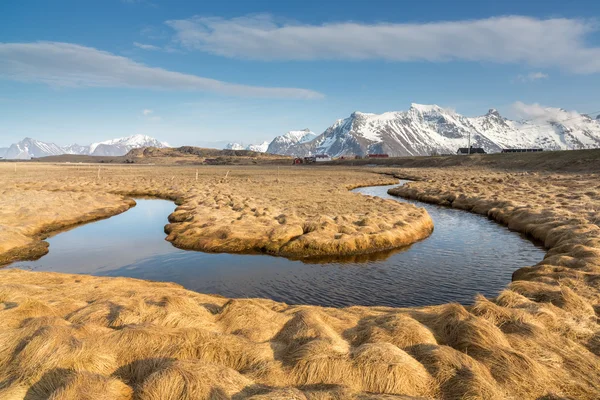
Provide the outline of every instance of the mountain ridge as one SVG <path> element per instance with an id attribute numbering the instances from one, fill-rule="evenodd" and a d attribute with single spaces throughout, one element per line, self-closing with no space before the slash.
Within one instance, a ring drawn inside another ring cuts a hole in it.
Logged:
<path id="1" fill-rule="evenodd" d="M 355 111 L 346 118 L 337 120 L 320 135 L 309 142 L 289 146 L 284 154 L 300 156 L 326 153 L 332 156 L 356 155 L 363 156 L 373 153 L 385 153 L 391 156 L 417 156 L 435 154 L 454 154 L 459 147 L 467 147 L 469 142 L 476 147 L 482 147 L 488 152 L 492 153 L 511 148 L 541 148 L 547 150 L 583 149 L 600 147 L 600 120 L 581 114 L 560 109 L 550 108 L 545 109 L 545 115 L 532 120 L 514 121 L 505 118 L 495 109 L 490 109 L 485 115 L 474 117 L 466 117 L 450 109 L 446 109 L 436 105 L 425 105 L 413 103 L 408 111 L 392 111 L 378 114 Z"/>
<path id="2" fill-rule="evenodd" d="M 168 143 L 159 141 L 149 136 L 140 134 L 98 142 L 85 146 L 74 144 L 62 147 L 53 143 L 44 142 L 27 137 L 7 148 L 0 148 L 0 157 L 7 159 L 27 159 L 66 154 L 101 156 L 119 156 L 127 154 L 131 149 L 142 147 L 169 147 Z"/>

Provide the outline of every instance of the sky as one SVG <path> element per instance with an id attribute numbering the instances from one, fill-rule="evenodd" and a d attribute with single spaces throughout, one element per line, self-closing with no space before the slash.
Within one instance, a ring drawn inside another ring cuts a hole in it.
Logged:
<path id="1" fill-rule="evenodd" d="M 269 140 L 288 131 L 308 128 L 319 134 L 338 119 L 347 117 L 354 111 L 379 113 L 409 109 L 411 103 L 436 104 L 468 116 L 482 115 L 492 107 L 508 118 L 527 118 L 532 109 L 559 107 L 586 113 L 600 110 L 600 1 L 533 0 L 529 1 L 442 1 L 410 2 L 390 0 L 213 1 L 143 0 L 1 0 L 0 5 L 0 148 L 28 137 L 61 145 L 81 144 L 144 133 L 174 145 L 205 145 L 212 142 L 234 141 L 249 144 Z"/>

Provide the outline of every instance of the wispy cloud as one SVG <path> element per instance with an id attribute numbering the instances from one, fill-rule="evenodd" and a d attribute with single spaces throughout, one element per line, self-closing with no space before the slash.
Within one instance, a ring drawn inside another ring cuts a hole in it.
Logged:
<path id="1" fill-rule="evenodd" d="M 174 90 L 205 91 L 228 95 L 256 97 L 313 99 L 324 97 L 321 93 L 307 89 L 295 88 L 253 86 L 226 82 L 190 74 L 182 73 L 145 65 L 128 58 L 92 48 L 75 44 L 56 42 L 35 42 L 33 43 L 0 43 L 0 78 L 26 82 L 37 82 L 60 87 L 123 87 Z"/>
<path id="2" fill-rule="evenodd" d="M 154 111 L 150 109 L 144 109 L 143 111 L 142 109 L 142 114 L 147 121 L 154 122 L 158 122 L 162 121 L 162 118 L 159 116 L 154 114 Z"/>
<path id="3" fill-rule="evenodd" d="M 545 73 L 539 72 L 533 72 L 524 75 L 520 73 L 517 77 L 517 81 L 523 82 L 524 83 L 536 81 L 549 78 L 549 75 Z"/>
<path id="4" fill-rule="evenodd" d="M 418 61 L 443 62 L 458 60 L 503 63 L 516 63 L 542 67 L 558 67 L 578 73 L 600 73 L 600 48 L 588 46 L 586 36 L 599 30 L 598 22 L 575 19 L 540 19 L 518 16 L 509 16 L 476 20 L 426 23 L 396 24 L 390 23 L 368 24 L 352 22 L 342 22 L 319 25 L 294 24 L 287 22 L 280 22 L 270 15 L 252 15 L 230 19 L 197 16 L 187 19 L 166 21 L 167 25 L 175 30 L 175 39 L 184 46 L 224 56 L 263 60 L 310 60 L 331 59 L 354 60 L 379 59 L 403 62 Z"/>
<path id="5" fill-rule="evenodd" d="M 148 50 L 153 51 L 161 50 L 161 48 L 157 46 L 149 44 L 145 44 L 137 42 L 134 42 L 133 44 L 134 46 L 144 50 Z"/>

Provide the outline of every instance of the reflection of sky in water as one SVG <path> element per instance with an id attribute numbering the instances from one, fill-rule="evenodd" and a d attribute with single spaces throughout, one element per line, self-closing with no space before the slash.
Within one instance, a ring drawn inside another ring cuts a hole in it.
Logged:
<path id="1" fill-rule="evenodd" d="M 435 230 L 430 237 L 403 250 L 359 259 L 324 263 L 320 260 L 310 263 L 262 255 L 211 254 L 177 249 L 164 240 L 163 228 L 175 206 L 172 202 L 159 200 L 138 200 L 136 207 L 120 215 L 63 232 L 49 239 L 51 252 L 37 261 L 17 263 L 12 266 L 41 270 L 114 276 L 127 276 L 153 280 L 174 281 L 199 292 L 216 293 L 230 297 L 266 297 L 285 302 L 340 306 L 356 304 L 373 305 L 406 306 L 433 304 L 454 301 L 469 303 L 475 293 L 493 296 L 509 282 L 513 271 L 520 267 L 535 264 L 543 258 L 544 251 L 519 235 L 483 217 L 458 210 L 423 204 L 434 220 Z M 386 194 L 389 187 L 357 188 L 356 192 L 400 200 Z"/>

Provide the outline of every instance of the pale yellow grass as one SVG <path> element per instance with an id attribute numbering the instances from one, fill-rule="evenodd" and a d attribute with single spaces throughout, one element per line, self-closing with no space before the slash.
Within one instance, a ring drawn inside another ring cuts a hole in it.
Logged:
<path id="1" fill-rule="evenodd" d="M 509 399 L 600 399 L 600 331 L 598 324 L 600 281 L 597 183 L 594 176 L 567 176 L 508 175 L 491 171 L 446 170 L 395 171 L 424 180 L 401 190 L 399 194 L 482 213 L 545 241 L 550 250 L 540 265 L 519 269 L 513 282 L 493 300 L 478 296 L 470 307 L 453 304 L 418 308 L 352 307 L 341 309 L 306 306 L 292 306 L 263 299 L 228 299 L 188 291 L 177 285 L 128 279 L 0 269 L 0 398 L 5 399 L 254 399 L 372 399 L 376 398 Z M 296 214 L 307 218 L 322 211 L 356 216 L 366 204 L 385 220 L 385 213 L 406 210 L 382 201 L 363 199 L 346 191 L 347 186 L 387 181 L 361 172 L 325 169 L 291 170 L 277 177 L 276 169 L 267 170 L 268 176 L 249 170 L 232 171 L 225 183 L 221 169 L 200 176 L 212 184 L 199 184 L 204 189 L 239 183 L 226 192 L 238 202 L 247 197 L 254 208 L 276 203 L 269 215 L 282 212 L 289 200 L 302 191 L 307 196 L 295 201 Z M 194 170 L 170 169 L 156 172 L 149 170 L 112 171 L 123 176 L 94 182 L 94 169 L 48 180 L 71 191 L 132 195 L 129 180 L 144 194 L 154 190 L 155 194 L 195 206 L 177 210 L 172 233 L 182 220 L 191 225 L 197 215 L 194 209 L 232 212 L 234 206 L 222 201 L 218 208 L 194 189 Z M 44 184 L 25 172 L 23 178 L 3 181 L 23 190 L 40 190 Z M 207 204 L 189 202 L 189 198 L 207 200 Z M 320 186 L 327 196 L 311 190 Z M 353 226 L 371 226 L 369 221 Z M 340 200 L 352 195 L 352 201 Z"/>
<path id="2" fill-rule="evenodd" d="M 106 166 L 30 164 L 19 164 L 16 173 L 10 164 L 0 164 L 0 234 L 3 239 L 0 250 L 0 264 L 23 254 L 42 255 L 44 248 L 39 240 L 45 232 L 76 223 L 116 214 L 133 205 L 132 196 L 152 196 L 174 200 L 180 205 L 169 218 L 167 239 L 180 248 L 219 252 L 260 252 L 291 257 L 361 254 L 405 246 L 428 236 L 434 227 L 425 209 L 376 198 L 369 198 L 347 191 L 353 186 L 393 183 L 394 179 L 364 172 L 351 172 L 332 169 L 308 169 L 293 167 L 204 167 L 194 168 L 155 166 Z"/>

